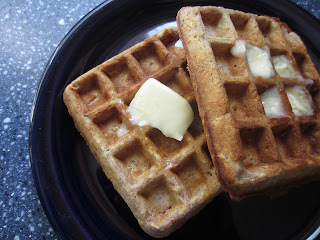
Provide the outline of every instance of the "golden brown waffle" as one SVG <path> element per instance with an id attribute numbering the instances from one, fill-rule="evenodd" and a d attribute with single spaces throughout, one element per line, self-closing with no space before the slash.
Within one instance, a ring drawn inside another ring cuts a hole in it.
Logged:
<path id="1" fill-rule="evenodd" d="M 188 66 L 193 84 L 201 118 L 207 138 L 209 150 L 215 165 L 217 175 L 223 189 L 229 193 L 232 199 L 237 200 L 250 195 L 265 193 L 272 196 L 285 192 L 289 187 L 320 178 L 320 139 L 319 108 L 320 104 L 319 85 L 319 76 L 308 54 L 305 46 L 297 34 L 291 31 L 289 27 L 275 18 L 264 16 L 259 16 L 219 7 L 185 7 L 178 12 L 177 20 L 180 36 L 187 54 Z M 269 47 L 271 56 L 286 55 L 296 71 L 300 72 L 303 78 L 283 78 L 276 73 L 274 77 L 266 79 L 253 76 L 248 67 L 246 57 L 235 57 L 230 52 L 238 39 L 261 48 L 265 46 Z M 295 116 L 287 97 L 285 90 L 293 86 L 299 86 L 309 99 L 310 95 L 312 100 L 310 105 L 315 112 L 310 116 Z M 271 118 L 266 116 L 260 96 L 267 90 L 275 87 L 279 92 L 286 116 Z"/>
<path id="2" fill-rule="evenodd" d="M 175 47 L 175 43 L 179 40 L 178 28 L 168 28 L 110 59 L 81 76 L 74 81 L 64 90 L 64 101 L 74 121 L 77 128 L 85 139 L 91 150 L 118 192 L 126 202 L 137 219 L 141 227 L 151 236 L 160 237 L 166 236 L 179 227 L 189 218 L 199 211 L 221 191 L 220 185 L 216 177 L 211 159 L 207 149 L 206 140 L 198 113 L 190 78 L 186 70 L 186 58 L 183 48 Z M 159 130 L 149 127 L 139 127 L 131 124 L 129 120 L 130 115 L 127 111 L 128 105 L 141 85 L 150 77 L 155 78 L 177 92 L 191 103 L 196 117 L 181 142 L 165 137 Z"/>

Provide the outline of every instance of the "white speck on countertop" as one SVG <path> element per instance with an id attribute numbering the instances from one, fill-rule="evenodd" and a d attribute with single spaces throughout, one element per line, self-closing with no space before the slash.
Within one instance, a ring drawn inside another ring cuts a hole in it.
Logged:
<path id="1" fill-rule="evenodd" d="M 31 224 L 29 227 L 29 228 L 32 233 L 35 229 Z"/>
<path id="2" fill-rule="evenodd" d="M 11 122 L 11 119 L 8 117 L 4 119 L 3 122 L 3 123 L 7 123 Z"/>
<path id="3" fill-rule="evenodd" d="M 58 23 L 61 25 L 65 25 L 65 20 L 64 19 L 60 19 Z"/>

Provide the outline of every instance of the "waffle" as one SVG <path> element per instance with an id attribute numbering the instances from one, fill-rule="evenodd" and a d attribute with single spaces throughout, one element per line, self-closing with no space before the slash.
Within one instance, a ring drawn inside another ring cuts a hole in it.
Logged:
<path id="1" fill-rule="evenodd" d="M 105 174 L 111 181 L 114 187 L 126 202 L 142 228 L 148 234 L 155 237 L 164 237 L 179 227 L 188 219 L 199 211 L 221 191 L 207 147 L 206 140 L 197 108 L 190 78 L 186 69 L 186 58 L 183 48 L 174 46 L 179 39 L 177 27 L 172 27 L 164 30 L 110 59 L 82 75 L 67 86 L 64 92 L 64 101 L 70 114 L 73 118 L 76 127 L 85 139 L 91 150 L 102 167 Z M 164 136 L 159 130 L 148 126 L 140 127 L 130 123 L 130 116 L 127 109 L 136 92 L 147 79 L 151 77 L 155 78 L 178 93 L 189 101 L 195 114 L 195 118 L 181 142 Z"/>
<path id="2" fill-rule="evenodd" d="M 319 108 L 320 104 L 319 85 L 319 76 L 303 42 L 297 34 L 291 31 L 289 27 L 278 19 L 271 17 L 245 13 L 220 7 L 185 7 L 178 12 L 177 21 L 181 40 L 187 55 L 188 67 L 193 84 L 201 118 L 207 138 L 208 146 L 216 169 L 216 173 L 223 190 L 227 191 L 233 200 L 239 200 L 250 195 L 265 194 L 274 197 L 287 192 L 288 188 L 319 179 L 320 167 L 320 139 Z M 271 77 L 261 77 L 252 73 L 246 56 L 235 56 L 230 52 L 240 40 L 245 41 L 246 46 L 255 46 L 261 48 L 269 47 L 269 59 L 278 56 L 284 56 L 289 60 L 296 75 L 288 77 L 275 71 L 273 63 L 271 67 L 275 74 Z M 282 105 L 282 115 L 269 115 L 262 102 L 263 96 L 268 91 L 275 91 L 277 95 L 277 102 Z M 295 89 L 299 92 L 308 108 L 310 113 L 300 114 L 296 110 L 296 106 L 290 103 L 290 97 Z"/>

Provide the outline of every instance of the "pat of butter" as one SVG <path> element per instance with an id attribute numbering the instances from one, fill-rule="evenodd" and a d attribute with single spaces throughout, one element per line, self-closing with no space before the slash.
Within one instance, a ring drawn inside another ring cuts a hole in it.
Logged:
<path id="1" fill-rule="evenodd" d="M 277 56 L 271 57 L 276 71 L 281 77 L 286 78 L 294 78 L 298 77 L 299 74 L 296 72 L 292 66 L 292 65 L 288 58 L 284 55 L 281 55 Z"/>
<path id="2" fill-rule="evenodd" d="M 272 64 L 270 59 L 270 55 L 269 51 L 267 47 L 264 47 L 264 49 L 259 48 L 255 46 L 248 44 L 247 47 L 246 55 L 248 64 L 251 72 L 254 76 L 259 76 L 263 78 L 269 78 L 273 76 L 274 76 L 274 72 Z"/>
<path id="3" fill-rule="evenodd" d="M 276 86 L 267 90 L 260 96 L 264 107 L 265 112 L 267 117 L 272 118 L 281 117 L 286 116 L 280 94 Z"/>
<path id="4" fill-rule="evenodd" d="M 194 116 L 193 110 L 187 100 L 182 97 L 177 93 L 155 79 L 149 78 L 138 91 L 129 106 L 128 110 L 131 115 L 130 121 L 135 125 L 144 126 L 148 125 L 158 129 L 166 136 L 181 141 L 185 133 L 193 120 Z"/>
<path id="5" fill-rule="evenodd" d="M 293 113 L 297 116 L 308 116 L 313 115 L 313 109 L 312 109 L 310 96 L 307 96 L 306 94 L 300 86 L 292 86 L 294 87 L 289 87 L 285 89 L 287 96 L 292 108 Z"/>
<path id="6" fill-rule="evenodd" d="M 236 44 L 231 48 L 231 54 L 236 57 L 245 57 L 246 53 L 246 42 L 242 40 L 238 40 L 234 43 Z"/>

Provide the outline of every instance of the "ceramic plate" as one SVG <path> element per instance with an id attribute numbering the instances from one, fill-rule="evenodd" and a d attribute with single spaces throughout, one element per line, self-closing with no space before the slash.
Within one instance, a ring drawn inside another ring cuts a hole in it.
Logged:
<path id="1" fill-rule="evenodd" d="M 176 1 L 172 0 L 158 1 L 133 1 L 120 0 L 106 2 L 100 5 L 80 21 L 67 35 L 60 44 L 48 64 L 42 77 L 34 103 L 30 128 L 30 146 L 32 169 L 39 197 L 49 220 L 55 230 L 62 239 L 152 239 L 142 231 L 126 204 L 113 188 L 87 147 L 84 141 L 75 128 L 62 99 L 63 90 L 71 81 L 95 66 L 156 32 L 175 23 L 176 12 L 184 5 L 218 5 L 248 12 L 279 17 L 302 37 L 318 69 L 320 69 L 320 45 L 316 43 L 320 40 L 320 24 L 316 19 L 293 4 L 285 1 L 226 1 Z M 180 229 L 170 235 L 167 239 L 272 239 L 301 239 L 312 238 L 318 234 L 320 222 L 320 183 L 313 183 L 298 189 L 292 189 L 284 196 L 271 200 L 264 196 L 251 197 L 237 203 L 230 200 L 227 194 L 222 193 L 203 209 L 199 214 L 192 218 Z"/>

